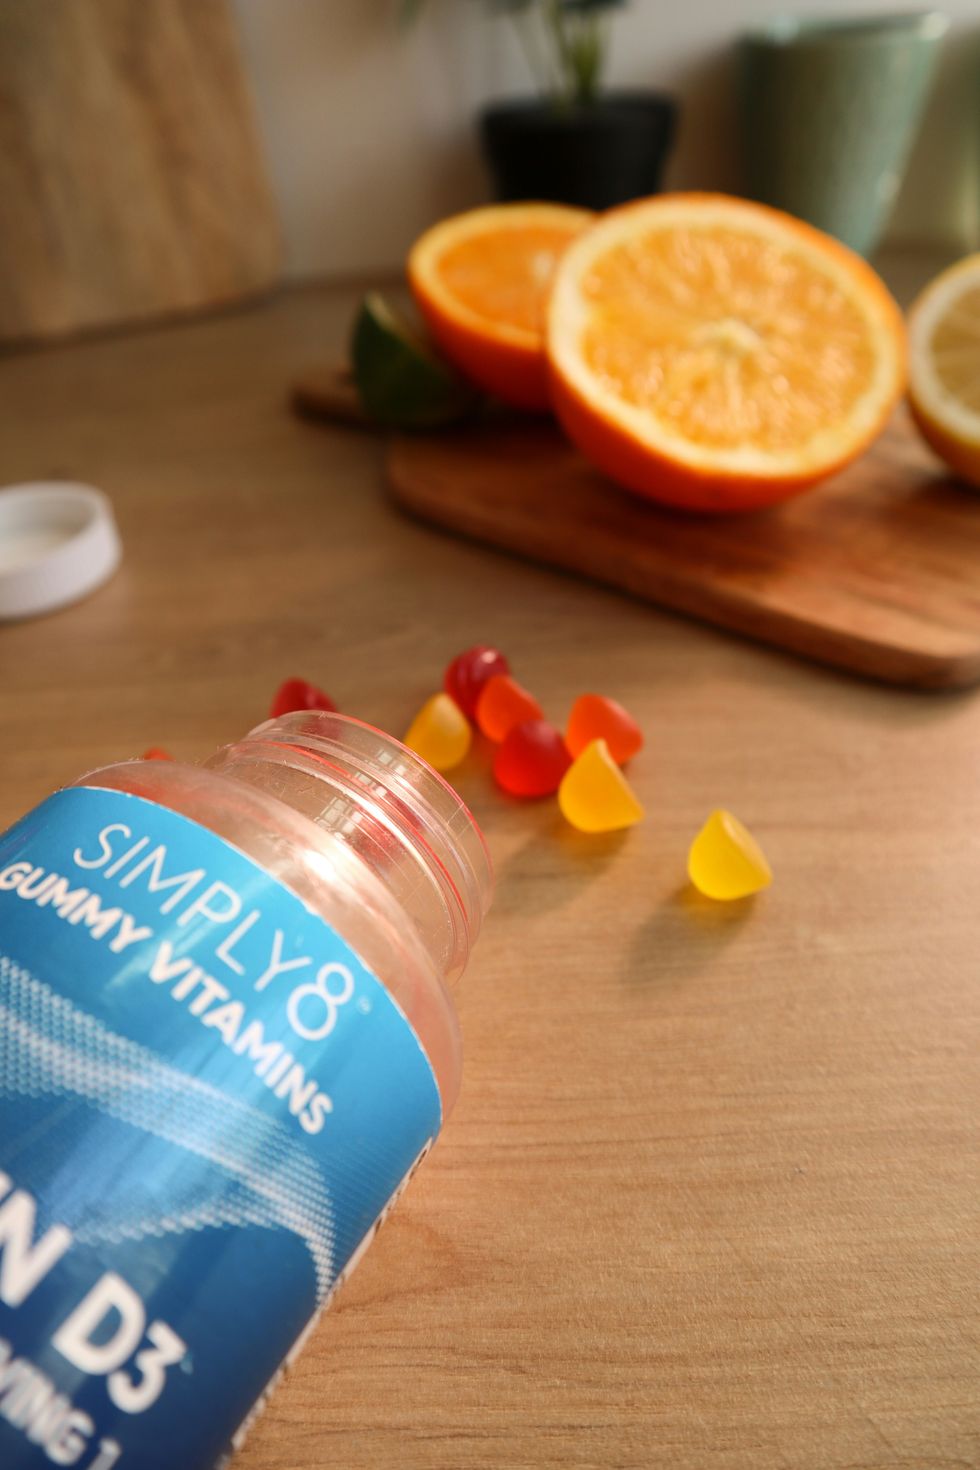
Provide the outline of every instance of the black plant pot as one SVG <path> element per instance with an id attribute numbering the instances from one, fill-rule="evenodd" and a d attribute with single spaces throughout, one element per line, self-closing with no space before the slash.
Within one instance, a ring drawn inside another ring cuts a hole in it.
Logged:
<path id="1" fill-rule="evenodd" d="M 663 168 L 675 134 L 677 104 L 669 95 L 652 93 L 610 93 L 593 103 L 563 107 L 546 101 L 507 103 L 489 107 L 481 116 L 481 138 L 499 200 L 548 200 L 599 210 L 659 191 Z"/>

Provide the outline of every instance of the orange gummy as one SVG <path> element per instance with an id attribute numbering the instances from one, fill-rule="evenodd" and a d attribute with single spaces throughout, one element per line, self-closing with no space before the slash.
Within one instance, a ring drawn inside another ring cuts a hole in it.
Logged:
<path id="1" fill-rule="evenodd" d="M 638 724 L 623 706 L 616 701 L 597 694 L 583 694 L 575 701 L 570 714 L 565 739 L 568 748 L 573 757 L 577 756 L 594 740 L 601 739 L 605 741 L 612 759 L 619 765 L 623 765 L 642 749 L 644 742 L 643 734 Z"/>
<path id="2" fill-rule="evenodd" d="M 513 728 L 526 721 L 543 719 L 543 712 L 541 706 L 528 691 L 509 675 L 495 675 L 486 683 L 477 702 L 476 713 L 477 724 L 484 735 L 491 740 L 498 743 L 502 742 Z"/>

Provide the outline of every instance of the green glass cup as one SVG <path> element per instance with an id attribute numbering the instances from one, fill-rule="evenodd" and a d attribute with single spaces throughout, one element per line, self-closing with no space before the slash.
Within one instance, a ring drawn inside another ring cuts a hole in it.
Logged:
<path id="1" fill-rule="evenodd" d="M 741 38 L 739 60 L 740 104 L 745 177 L 749 196 L 792 213 L 825 230 L 864 255 L 874 250 L 887 223 L 918 128 L 948 20 L 935 10 L 831 20 L 779 17 Z"/>

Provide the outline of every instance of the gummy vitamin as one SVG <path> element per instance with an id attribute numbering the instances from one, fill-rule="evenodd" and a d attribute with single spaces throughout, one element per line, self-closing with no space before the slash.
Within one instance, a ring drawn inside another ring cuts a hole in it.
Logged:
<path id="1" fill-rule="evenodd" d="M 291 678 L 284 681 L 277 690 L 273 698 L 269 714 L 269 718 L 278 718 L 288 713 L 310 710 L 321 710 L 327 712 L 337 712 L 337 706 L 324 691 L 302 678 Z"/>
<path id="2" fill-rule="evenodd" d="M 499 786 L 509 794 L 521 797 L 541 797 L 555 793 L 571 763 L 571 758 L 560 732 L 545 720 L 527 720 L 513 727 L 508 733 L 496 752 L 493 764 L 493 775 Z"/>
<path id="3" fill-rule="evenodd" d="M 404 743 L 424 759 L 437 771 L 449 771 L 462 762 L 469 750 L 472 738 L 472 731 L 469 723 L 454 700 L 447 693 L 439 693 L 428 699 L 417 714 L 404 738 Z"/>
<path id="4" fill-rule="evenodd" d="M 600 833 L 626 828 L 643 819 L 644 811 L 622 772 L 611 756 L 605 740 L 599 739 L 591 742 L 576 758 L 562 780 L 558 794 L 559 804 L 564 817 L 578 830 L 589 833 Z"/>
<path id="5" fill-rule="evenodd" d="M 508 675 L 495 675 L 486 683 L 477 703 L 476 717 L 480 730 L 488 739 L 500 743 L 515 726 L 529 720 L 539 720 L 543 718 L 543 711 L 535 698 L 514 679 Z"/>
<path id="6" fill-rule="evenodd" d="M 732 813 L 720 809 L 712 812 L 692 844 L 688 859 L 688 874 L 695 887 L 706 896 L 720 901 L 729 901 L 747 897 L 768 887 L 772 880 L 772 871 L 764 854 L 753 836 Z"/>
<path id="7" fill-rule="evenodd" d="M 619 765 L 624 764 L 640 751 L 644 743 L 644 737 L 638 724 L 623 706 L 616 701 L 596 694 L 583 694 L 575 701 L 569 717 L 565 739 L 569 750 L 574 757 L 580 754 L 590 742 L 596 739 L 604 739 L 614 761 Z"/>
<path id="8" fill-rule="evenodd" d="M 487 645 L 479 645 L 461 652 L 448 666 L 444 675 L 444 688 L 470 720 L 475 719 L 477 702 L 482 691 L 489 680 L 496 675 L 506 675 L 510 673 L 509 663 L 504 654 L 495 648 Z"/>

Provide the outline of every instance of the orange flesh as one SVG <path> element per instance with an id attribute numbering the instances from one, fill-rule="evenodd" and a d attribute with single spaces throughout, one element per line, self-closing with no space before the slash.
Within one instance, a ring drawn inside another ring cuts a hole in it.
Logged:
<path id="1" fill-rule="evenodd" d="M 525 226 L 520 228 L 490 230 L 451 245 L 439 257 L 435 269 L 443 288 L 470 312 L 486 321 L 488 325 L 506 325 L 526 333 L 529 337 L 540 338 L 543 332 L 545 303 L 558 258 L 576 231 L 544 226 Z"/>
<path id="2" fill-rule="evenodd" d="M 774 453 L 797 450 L 828 424 L 843 420 L 872 383 L 877 359 L 866 320 L 833 279 L 809 258 L 756 234 L 718 226 L 653 231 L 611 249 L 590 267 L 582 287 L 589 318 L 580 343 L 584 359 L 610 394 L 656 418 L 665 428 L 707 448 L 725 450 L 748 444 Z"/>
<path id="3" fill-rule="evenodd" d="M 932 337 L 931 348 L 935 372 L 945 390 L 972 411 L 980 413 L 980 286 L 966 292 L 958 299 L 948 315 L 939 322 Z"/>

